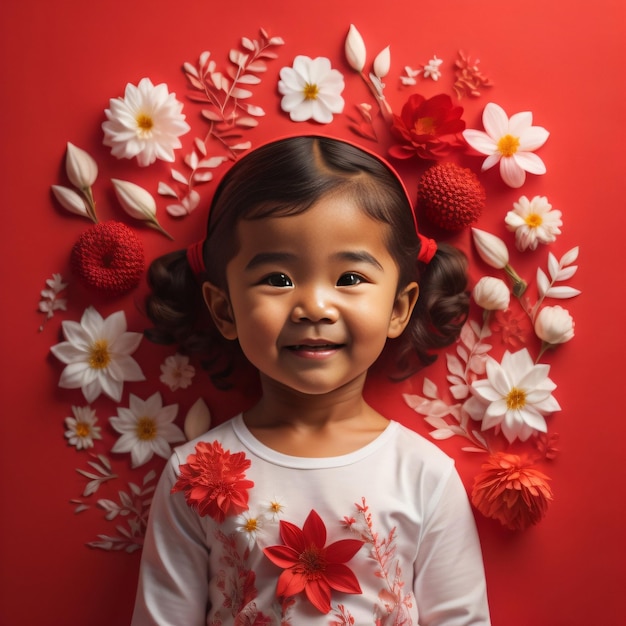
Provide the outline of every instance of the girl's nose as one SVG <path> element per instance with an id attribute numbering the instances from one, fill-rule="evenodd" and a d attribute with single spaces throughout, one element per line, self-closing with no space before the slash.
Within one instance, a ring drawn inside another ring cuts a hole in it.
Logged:
<path id="1" fill-rule="evenodd" d="M 316 287 L 311 288 L 297 288 L 297 294 L 296 301 L 292 311 L 291 319 L 295 322 L 309 321 L 310 322 L 325 322 L 332 323 L 338 320 L 338 311 L 334 303 L 331 293 L 327 289 Z"/>

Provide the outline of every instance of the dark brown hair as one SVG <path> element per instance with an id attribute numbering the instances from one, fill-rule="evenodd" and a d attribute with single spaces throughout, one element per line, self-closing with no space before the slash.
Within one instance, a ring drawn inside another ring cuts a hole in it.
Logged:
<path id="1" fill-rule="evenodd" d="M 430 363 L 435 357 L 433 350 L 450 344 L 456 339 L 466 318 L 469 305 L 465 256 L 456 248 L 441 244 L 432 260 L 427 265 L 417 261 L 420 245 L 415 229 L 412 210 L 404 188 L 393 171 L 381 160 L 349 143 L 324 137 L 301 136 L 280 140 L 260 147 L 240 159 L 222 179 L 212 200 L 203 252 L 206 270 L 203 276 L 195 276 L 187 262 L 185 251 L 174 252 L 152 261 L 148 276 L 151 292 L 146 301 L 146 311 L 155 327 L 145 332 L 153 341 L 178 343 L 182 352 L 202 352 L 210 364 L 223 363 L 224 341 L 211 323 L 202 299 L 200 284 L 205 279 L 226 290 L 226 266 L 237 252 L 236 228 L 239 221 L 261 219 L 269 216 L 294 215 L 305 211 L 328 194 L 346 194 L 372 218 L 388 225 L 388 248 L 399 268 L 399 289 L 416 280 L 420 287 L 420 295 L 409 325 L 401 337 L 394 342 L 400 362 L 406 371 L 415 370 L 411 357 L 416 354 L 422 363 Z"/>

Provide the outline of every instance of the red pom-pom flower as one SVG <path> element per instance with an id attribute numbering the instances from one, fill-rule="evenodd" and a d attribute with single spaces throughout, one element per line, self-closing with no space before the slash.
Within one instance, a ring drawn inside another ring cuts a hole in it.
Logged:
<path id="1" fill-rule="evenodd" d="M 96 290 L 108 295 L 120 295 L 129 291 L 138 285 L 143 275 L 145 266 L 143 245 L 133 231 L 121 222 L 109 221 L 95 224 L 82 234 L 72 249 L 71 258 L 72 269 L 82 283 L 89 288 Z"/>
<path id="2" fill-rule="evenodd" d="M 392 157 L 403 159 L 416 155 L 424 159 L 437 159 L 447 156 L 453 149 L 461 147 L 465 144 L 460 133 L 465 129 L 465 123 L 461 118 L 463 111 L 462 107 L 454 105 L 451 98 L 446 94 L 440 94 L 428 99 L 418 94 L 412 94 L 403 107 L 400 116 L 394 115 L 393 122 L 391 129 L 392 133 L 399 142 L 390 148 L 389 153 Z"/>
<path id="3" fill-rule="evenodd" d="M 432 166 L 423 174 L 418 184 L 418 195 L 417 206 L 419 211 L 423 212 L 432 223 L 446 230 L 457 231 L 475 222 L 480 216 L 485 205 L 486 195 L 484 187 L 472 171 L 452 163 L 440 163 Z"/>

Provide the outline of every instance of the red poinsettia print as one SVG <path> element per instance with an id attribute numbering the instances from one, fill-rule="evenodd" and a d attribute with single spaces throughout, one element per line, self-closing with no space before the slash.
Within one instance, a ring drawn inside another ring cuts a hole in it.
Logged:
<path id="1" fill-rule="evenodd" d="M 427 99 L 418 94 L 412 94 L 403 107 L 400 116 L 394 115 L 391 131 L 399 143 L 392 146 L 389 151 L 390 155 L 396 158 L 407 158 L 416 155 L 424 159 L 437 159 L 447 156 L 452 149 L 459 148 L 465 145 L 460 133 L 465 129 L 465 123 L 461 118 L 463 111 L 462 107 L 454 105 L 451 98 L 446 94 L 440 94 Z"/>
<path id="2" fill-rule="evenodd" d="M 172 489 L 172 493 L 183 491 L 188 504 L 197 510 L 200 516 L 208 515 L 220 523 L 227 517 L 238 515 L 248 509 L 248 490 L 254 486 L 253 482 L 245 479 L 245 471 L 252 465 L 243 452 L 232 453 L 224 450 L 220 443 L 216 441 L 212 443 L 200 442 L 196 445 L 195 453 L 188 456 L 186 464 L 181 465 L 179 478 Z"/>
<path id="3" fill-rule="evenodd" d="M 330 601 L 331 589 L 344 593 L 355 594 L 363 593 L 354 573 L 345 565 L 358 551 L 365 542 L 361 540 L 351 539 L 340 540 L 326 546 L 327 531 L 324 523 L 316 511 L 312 510 L 305 521 L 302 529 L 289 522 L 280 520 L 280 535 L 284 545 L 272 546 L 264 549 L 265 556 L 277 566 L 284 569 L 278 580 L 276 593 L 279 598 L 288 598 L 304 591 L 308 600 L 322 613 L 327 614 L 331 609 Z"/>

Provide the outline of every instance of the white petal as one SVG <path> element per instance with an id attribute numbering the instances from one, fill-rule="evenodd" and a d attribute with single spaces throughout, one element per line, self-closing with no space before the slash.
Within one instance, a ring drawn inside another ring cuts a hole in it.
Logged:
<path id="1" fill-rule="evenodd" d="M 512 158 L 522 169 L 530 173 L 538 175 L 545 174 L 546 172 L 546 168 L 544 163 L 540 157 L 531 152 L 517 152 Z"/>
<path id="2" fill-rule="evenodd" d="M 497 141 L 503 136 L 509 133 L 509 121 L 505 111 L 498 105 L 494 103 L 488 103 L 485 107 L 482 118 L 484 127 L 487 134 L 496 141 Z"/>
<path id="3" fill-rule="evenodd" d="M 550 133 L 544 128 L 535 126 L 527 129 L 519 135 L 518 134 L 520 143 L 519 147 L 519 151 L 534 151 L 544 145 L 548 138 Z"/>
<path id="4" fill-rule="evenodd" d="M 493 138 L 486 133 L 482 131 L 471 129 L 466 129 L 462 134 L 467 143 L 475 150 L 483 154 L 490 155 L 497 151 L 497 145 Z"/>
<path id="5" fill-rule="evenodd" d="M 518 164 L 513 157 L 503 157 L 500 161 L 500 173 L 503 180 L 507 185 L 513 188 L 519 188 L 524 184 L 526 176 L 525 171 Z"/>
<path id="6" fill-rule="evenodd" d="M 520 112 L 511 116 L 508 123 L 508 133 L 516 137 L 519 137 L 531 127 L 532 123 L 532 112 Z"/>

